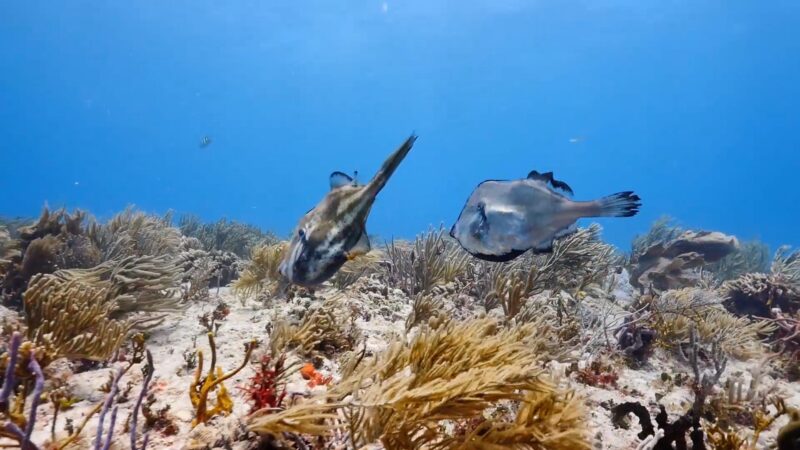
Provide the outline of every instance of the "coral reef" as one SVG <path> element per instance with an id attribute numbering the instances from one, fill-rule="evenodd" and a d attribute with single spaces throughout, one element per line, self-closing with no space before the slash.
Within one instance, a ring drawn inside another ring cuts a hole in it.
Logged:
<path id="1" fill-rule="evenodd" d="M 556 240 L 551 253 L 543 255 L 532 255 L 518 259 L 509 263 L 480 263 L 474 283 L 478 297 L 483 299 L 484 307 L 488 311 L 499 305 L 503 308 L 504 313 L 508 319 L 513 318 L 524 309 L 525 300 L 546 290 L 555 291 L 566 290 L 578 295 L 590 286 L 599 282 L 607 276 L 613 263 L 617 260 L 613 247 L 601 242 L 599 238 L 601 228 L 595 223 L 586 228 L 581 229 L 569 236 Z"/>
<path id="2" fill-rule="evenodd" d="M 632 243 L 629 261 L 631 265 L 636 265 L 643 254 L 651 247 L 657 244 L 664 244 L 675 239 L 682 234 L 685 230 L 680 226 L 676 222 L 672 217 L 666 216 L 662 216 L 652 223 L 650 228 L 646 234 L 636 236 Z"/>
<path id="3" fill-rule="evenodd" d="M 705 448 L 728 449 L 794 448 L 800 428 L 795 411 L 800 405 L 800 332 L 800 256 L 782 247 L 767 268 L 765 247 L 757 241 L 741 244 L 720 235 L 688 232 L 667 221 L 658 222 L 648 235 L 638 238 L 629 261 L 600 239 L 600 227 L 594 224 L 556 241 L 552 254 L 526 254 L 508 263 L 488 263 L 470 258 L 439 229 L 427 231 L 411 243 L 396 241 L 347 263 L 331 281 L 312 290 L 284 285 L 277 270 L 284 246 L 269 235 L 229 221 L 203 225 L 196 219 L 181 220 L 182 230 L 171 226 L 171 219 L 128 209 L 103 225 L 82 212 L 46 211 L 33 225 L 0 227 L 0 284 L 11 308 L 0 307 L 0 370 L 5 374 L 0 393 L 0 446 L 33 449 L 101 448 L 426 449 L 631 449 Z M 628 276 L 627 267 L 646 266 L 655 246 L 663 258 L 690 256 L 703 263 L 665 275 Z M 641 426 L 628 428 L 626 416 L 637 416 Z"/>
<path id="4" fill-rule="evenodd" d="M 4 425 L 0 432 L 0 437 L 5 437 L 17 442 L 22 450 L 35 450 L 39 449 L 31 441 L 32 432 L 36 421 L 37 410 L 44 387 L 44 376 L 37 360 L 35 350 L 31 349 L 19 360 L 20 347 L 22 346 L 22 336 L 18 333 L 14 333 L 10 340 L 2 391 L 0 391 L 0 416 L 4 421 Z M 24 416 L 25 400 L 28 390 L 23 388 L 13 401 L 12 398 L 17 382 L 15 376 L 18 360 L 35 379 L 32 394 L 32 401 L 28 415 Z"/>
<path id="5" fill-rule="evenodd" d="M 255 247 L 277 243 L 278 239 L 272 233 L 266 233 L 254 226 L 228 220 L 223 218 L 213 223 L 202 223 L 198 217 L 193 215 L 183 215 L 179 221 L 179 227 L 182 235 L 198 239 L 203 249 L 209 252 L 215 251 L 225 253 L 230 252 L 241 258 L 247 258 Z"/>
<path id="6" fill-rule="evenodd" d="M 10 233 L 5 226 L 0 226 L 0 276 L 3 276 L 12 259 L 19 256 L 19 251 L 16 247 L 16 241 L 12 238 Z"/>

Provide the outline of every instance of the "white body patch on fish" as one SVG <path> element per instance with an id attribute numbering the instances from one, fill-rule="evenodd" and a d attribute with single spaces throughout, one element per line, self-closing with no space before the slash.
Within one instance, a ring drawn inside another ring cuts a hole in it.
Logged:
<path id="1" fill-rule="evenodd" d="M 330 177 L 330 191 L 320 203 L 303 217 L 294 231 L 288 250 L 279 267 L 279 272 L 291 282 L 299 285 L 311 287 L 322 283 L 333 276 L 346 261 L 369 251 L 370 245 L 367 235 L 365 224 L 375 198 L 413 146 L 417 136 L 412 135 L 386 160 L 380 169 L 369 183 L 361 185 L 353 178 L 341 172 L 333 172 Z"/>
<path id="2" fill-rule="evenodd" d="M 571 201 L 572 190 L 567 184 L 554 179 L 551 172 L 541 174 L 533 170 L 526 179 L 514 180 L 489 180 L 479 184 L 470 196 L 450 232 L 463 248 L 476 257 L 491 261 L 509 261 L 532 249 L 536 252 L 544 253 L 552 251 L 553 241 L 577 230 L 577 219 L 585 217 L 628 217 L 636 214 L 641 204 L 638 196 L 629 191 L 619 193 L 593 201 Z"/>

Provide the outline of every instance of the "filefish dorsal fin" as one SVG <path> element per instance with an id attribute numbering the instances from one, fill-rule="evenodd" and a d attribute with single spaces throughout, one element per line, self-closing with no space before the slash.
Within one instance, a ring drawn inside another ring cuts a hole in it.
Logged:
<path id="1" fill-rule="evenodd" d="M 344 173 L 339 171 L 334 171 L 330 176 L 330 186 L 331 190 L 348 185 L 353 185 L 353 179 L 348 175 Z"/>
<path id="2" fill-rule="evenodd" d="M 569 185 L 562 181 L 554 179 L 553 172 L 540 173 L 534 169 L 528 175 L 527 179 L 537 180 L 543 182 L 552 190 L 570 197 L 575 194 Z"/>

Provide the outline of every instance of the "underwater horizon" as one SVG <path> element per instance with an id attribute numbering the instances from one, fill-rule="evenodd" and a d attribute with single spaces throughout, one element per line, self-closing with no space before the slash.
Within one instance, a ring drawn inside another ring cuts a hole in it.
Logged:
<path id="1" fill-rule="evenodd" d="M 0 14 L 0 148 L 4 170 L 0 216 L 37 217 L 43 206 L 81 208 L 105 219 L 129 205 L 154 213 L 195 214 L 208 223 L 222 218 L 249 223 L 284 237 L 328 189 L 328 174 L 338 170 L 369 180 L 390 151 L 414 131 L 420 139 L 377 200 L 367 223 L 370 235 L 409 239 L 433 226 L 452 226 L 472 189 L 484 179 L 523 179 L 531 170 L 550 171 L 575 189 L 575 199 L 588 200 L 628 189 L 642 197 L 641 213 L 629 219 L 599 219 L 605 240 L 627 251 L 634 236 L 645 233 L 653 221 L 666 214 L 688 228 L 724 231 L 743 240 L 760 239 L 774 251 L 783 244 L 797 246 L 800 209 L 796 207 L 800 141 L 796 128 L 800 114 L 800 30 L 800 6 L 795 2 L 657 2 L 610 1 L 528 2 L 521 1 L 397 2 L 386 0 L 335 5 L 320 0 L 293 4 L 188 2 L 88 3 L 5 3 Z"/>

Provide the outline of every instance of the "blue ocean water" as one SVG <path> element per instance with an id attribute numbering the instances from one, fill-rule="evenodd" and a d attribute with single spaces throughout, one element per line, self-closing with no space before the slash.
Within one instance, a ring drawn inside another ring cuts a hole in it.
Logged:
<path id="1" fill-rule="evenodd" d="M 798 245 L 800 155 L 800 3 L 793 1 L 656 1 L 388 0 L 334 2 L 317 0 L 293 2 L 234 1 L 0 2 L 0 216 L 36 215 L 44 204 L 85 208 L 102 218 L 132 204 L 150 212 L 194 213 L 209 221 L 222 217 L 248 222 L 284 234 L 325 194 L 331 170 L 358 171 L 365 180 L 412 131 L 420 135 L 416 146 L 379 197 L 368 220 L 369 233 L 408 238 L 434 224 L 452 225 L 472 188 L 483 179 L 524 177 L 530 170 L 550 171 L 573 186 L 578 199 L 590 199 L 623 190 L 635 190 L 643 199 L 642 213 L 631 219 L 601 219 L 607 240 L 624 248 L 656 218 L 667 213 L 689 227 L 719 230 L 747 239 L 760 238 L 774 248 L 783 243 Z M 206 148 L 198 145 L 205 135 L 213 140 Z"/>

